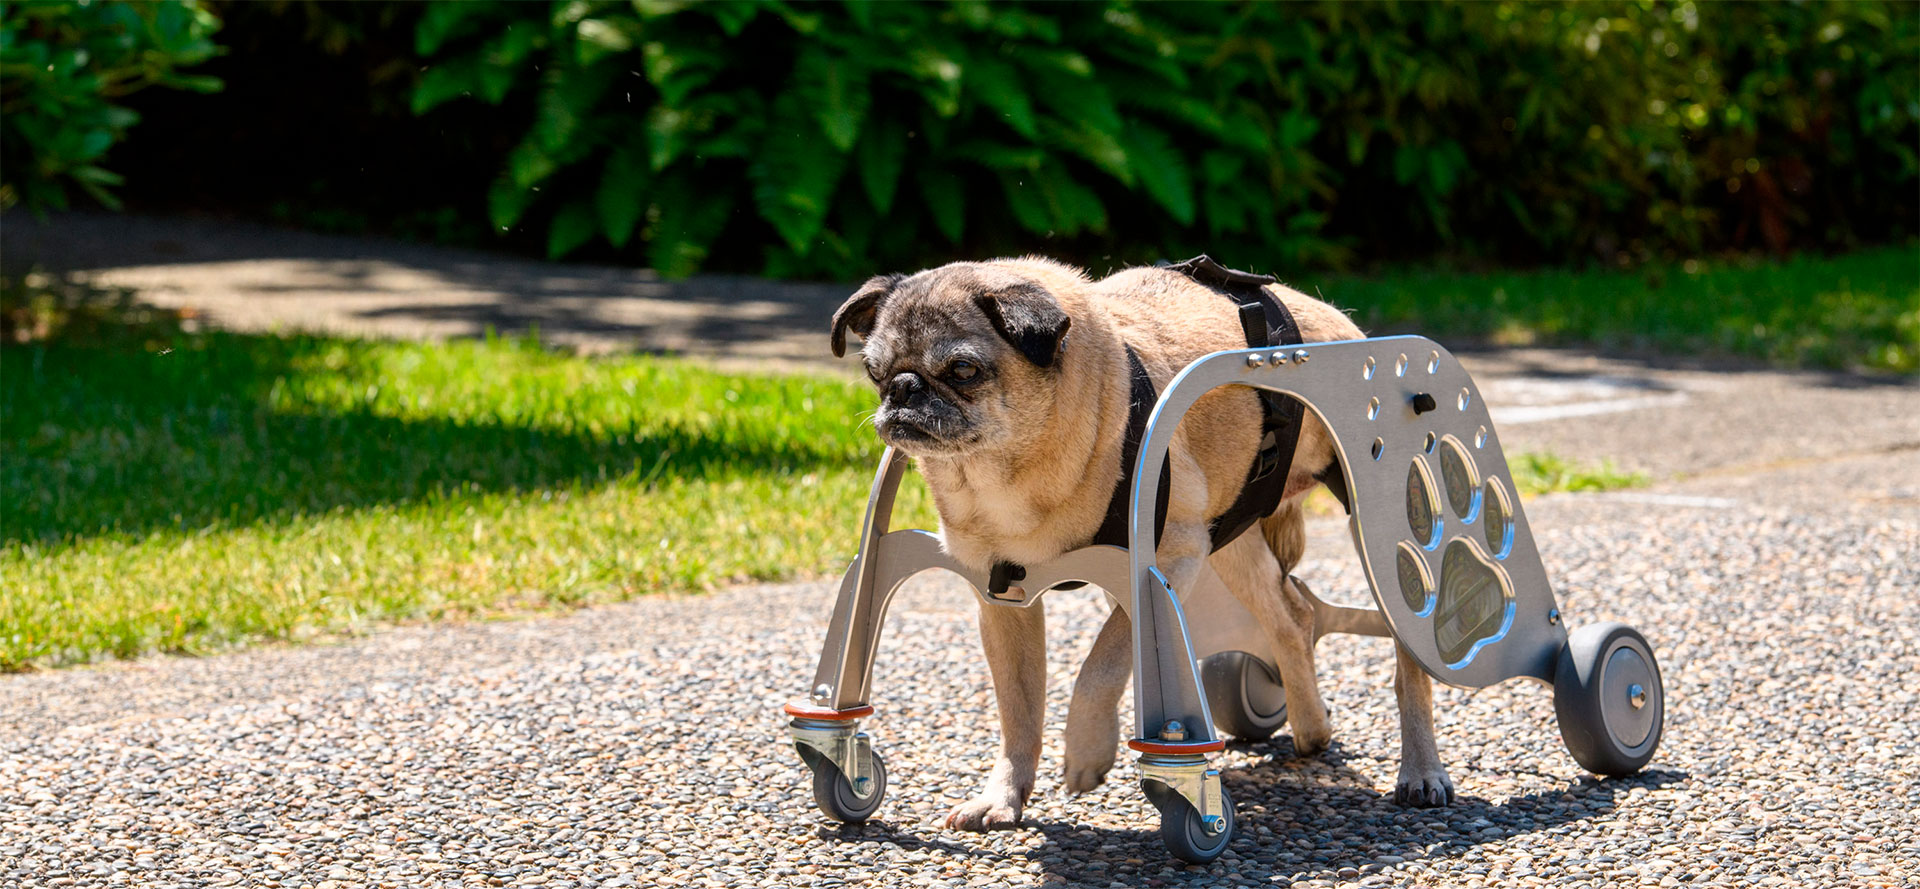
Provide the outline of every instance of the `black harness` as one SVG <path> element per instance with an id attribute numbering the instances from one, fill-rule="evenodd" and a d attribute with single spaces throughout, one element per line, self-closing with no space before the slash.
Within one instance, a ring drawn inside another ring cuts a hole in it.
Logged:
<path id="1" fill-rule="evenodd" d="M 1260 445 L 1237 499 L 1227 510 L 1209 521 L 1212 551 L 1220 550 L 1278 507 L 1285 490 L 1304 413 L 1304 403 L 1280 393 L 1257 390 L 1262 408 Z M 1301 344 L 1299 327 L 1284 305 L 1263 288 L 1278 281 L 1274 277 L 1227 269 L 1205 255 L 1162 267 L 1180 273 L 1236 302 L 1248 349 Z M 1136 461 L 1158 393 L 1133 347 L 1125 346 L 1132 381 L 1128 426 L 1122 446 L 1120 475 L 1113 490 L 1104 521 L 1090 543 L 1126 547 L 1129 541 L 1128 512 Z M 1025 579 L 1025 567 L 1008 562 L 995 562 L 990 575 L 989 595 L 1002 596 L 1012 583 Z M 1156 539 L 1164 531 L 1171 472 L 1164 463 L 1159 480 L 1155 521 Z M 1336 466 L 1320 474 L 1322 481 L 1341 478 Z M 1345 502 L 1342 484 L 1334 492 Z M 1077 583 L 1060 587 L 1071 590 Z"/>

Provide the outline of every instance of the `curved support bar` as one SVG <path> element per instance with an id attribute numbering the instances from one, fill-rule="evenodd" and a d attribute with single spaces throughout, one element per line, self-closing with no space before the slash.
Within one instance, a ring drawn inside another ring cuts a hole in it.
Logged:
<path id="1" fill-rule="evenodd" d="M 1045 564 L 1031 567 L 1017 600 L 988 597 L 988 577 L 961 564 L 943 550 L 937 535 L 918 529 L 889 531 L 893 502 L 910 459 L 889 447 L 882 455 L 863 522 L 860 553 L 846 572 L 829 622 L 828 633 L 807 699 L 787 706 L 793 716 L 795 706 L 808 711 L 806 718 L 842 719 L 855 717 L 829 715 L 858 712 L 869 707 L 872 670 L 885 617 L 900 586 L 910 577 L 929 569 L 946 569 L 966 580 L 982 600 L 995 605 L 1025 607 L 1037 601 L 1044 590 L 1072 581 L 1091 583 L 1117 594 L 1127 588 L 1126 551 L 1113 546 L 1091 546 L 1075 550 Z"/>
<path id="2" fill-rule="evenodd" d="M 881 456 L 862 523 L 859 554 L 848 568 L 829 621 L 828 634 L 808 698 L 810 705 L 833 711 L 853 710 L 867 705 L 872 659 L 877 646 L 880 627 L 897 582 L 883 585 L 875 581 L 887 547 L 881 544 L 888 534 L 894 500 L 909 459 L 889 446 Z"/>
<path id="3" fill-rule="evenodd" d="M 1188 743 L 1217 743 L 1210 709 L 1203 689 L 1180 600 L 1162 573 L 1149 560 L 1143 572 L 1134 575 L 1128 611 L 1132 621 L 1137 740 L 1155 743 L 1166 725 L 1175 721 L 1186 727 Z M 1138 552 L 1129 550 L 1130 563 L 1137 568 L 1143 560 Z"/>
<path id="4" fill-rule="evenodd" d="M 1124 590 L 1126 579 L 1125 551 L 1115 546 L 1088 546 L 1029 570 L 1018 600 L 989 597 L 987 577 L 962 565 L 944 551 L 937 536 L 924 530 L 909 529 L 884 533 L 850 567 L 831 618 L 828 637 L 815 676 L 812 703 L 830 712 L 855 709 L 869 704 L 870 682 L 882 625 L 895 594 L 908 578 L 927 570 L 946 569 L 968 582 L 982 601 L 1001 607 L 1027 607 L 1040 600 L 1040 592 L 1075 580 L 1111 590 Z M 825 699 L 818 696 L 822 685 L 829 691 Z"/>
<path id="5" fill-rule="evenodd" d="M 1406 336 L 1311 344 L 1279 350 L 1237 350 L 1213 353 L 1190 364 L 1169 382 L 1152 412 L 1134 470 L 1128 549 L 1136 619 L 1136 688 L 1144 738 L 1151 714 L 1165 707 L 1152 696 L 1181 693 L 1157 666 L 1147 640 L 1168 635 L 1153 625 L 1171 612 L 1157 603 L 1155 515 L 1159 505 L 1157 483 L 1178 423 L 1202 396 L 1219 386 L 1238 385 L 1286 394 L 1303 401 L 1326 426 L 1334 440 L 1352 505 L 1350 527 L 1384 624 L 1431 675 L 1451 685 L 1478 688 L 1521 675 L 1549 681 L 1566 634 L 1486 408 L 1470 376 L 1444 347 L 1424 337 Z M 1321 605 L 1315 607 L 1330 632 L 1375 632 L 1380 626 L 1355 610 Z M 1425 483 L 1424 517 L 1415 517 L 1409 464 Z M 1409 580 L 1402 580 L 1398 562 L 1404 549 Z"/>
<path id="6" fill-rule="evenodd" d="M 885 617 L 900 586 L 913 575 L 932 568 L 946 568 L 960 574 L 978 588 L 984 585 L 984 579 L 971 576 L 941 550 L 937 536 L 925 531 L 913 529 L 887 533 L 872 541 L 848 569 L 830 621 L 828 635 L 814 680 L 810 702 L 832 711 L 854 710 L 869 704 L 871 674 Z"/>
<path id="7" fill-rule="evenodd" d="M 1037 566 L 1028 566 L 1025 578 L 1010 587 L 1008 597 L 994 597 L 989 594 L 986 579 L 954 569 L 968 578 L 983 602 L 1002 606 L 1027 607 L 1038 601 L 1041 593 L 1068 583 L 1080 582 L 1094 585 L 1118 597 L 1123 595 L 1128 584 L 1126 551 L 1121 546 L 1091 545 L 1066 553 L 1055 559 Z M 1122 600 L 1120 605 L 1124 608 L 1129 604 Z"/>

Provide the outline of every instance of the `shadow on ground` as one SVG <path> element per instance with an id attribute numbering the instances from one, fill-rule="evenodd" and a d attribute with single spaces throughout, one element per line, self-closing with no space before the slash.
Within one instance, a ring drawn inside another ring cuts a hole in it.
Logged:
<path id="1" fill-rule="evenodd" d="M 1241 860 L 1164 870 L 1169 861 L 1155 823 L 1134 829 L 1090 829 L 1083 824 L 1027 819 L 1020 830 L 1038 832 L 1043 840 L 1031 850 L 1011 856 L 989 851 L 959 835 L 921 832 L 927 828 L 879 822 L 819 830 L 822 839 L 844 843 L 880 843 L 908 850 L 928 848 L 963 856 L 1005 858 L 1019 864 L 1037 862 L 1047 881 L 1072 886 L 1109 886 L 1117 881 L 1144 886 L 1218 886 L 1228 870 L 1242 880 L 1282 885 L 1309 880 L 1351 881 L 1376 872 L 1393 863 L 1470 855 L 1477 846 L 1602 816 L 1635 788 L 1656 788 L 1687 779 L 1685 772 L 1658 768 L 1625 778 L 1583 781 L 1566 790 L 1528 794 L 1496 803 L 1475 796 L 1462 796 L 1446 809 L 1414 809 L 1400 806 L 1347 763 L 1339 743 L 1312 760 L 1312 768 L 1300 769 L 1285 738 L 1247 746 L 1271 753 L 1251 768 L 1229 771 L 1222 777 L 1238 812 L 1235 837 L 1230 848 Z M 1267 846 L 1257 856 L 1284 864 L 1270 871 L 1249 869 L 1256 846 Z"/>

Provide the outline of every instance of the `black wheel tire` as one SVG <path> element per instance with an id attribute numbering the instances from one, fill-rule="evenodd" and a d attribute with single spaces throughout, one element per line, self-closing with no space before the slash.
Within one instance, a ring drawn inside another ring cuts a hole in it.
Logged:
<path id="1" fill-rule="evenodd" d="M 1287 716 L 1283 680 L 1264 660 L 1242 651 L 1223 651 L 1201 659 L 1201 678 L 1214 724 L 1222 732 L 1244 740 L 1263 740 L 1273 735 L 1286 721 Z"/>
<path id="2" fill-rule="evenodd" d="M 1560 732 L 1566 746 L 1579 765 L 1599 775 L 1622 776 L 1637 772 L 1651 759 L 1661 739 L 1664 719 L 1664 691 L 1658 664 L 1646 639 L 1631 627 L 1617 622 L 1583 626 L 1572 632 L 1561 653 L 1554 677 L 1554 701 Z M 1634 706 L 1635 686 L 1639 688 L 1641 704 Z"/>
<path id="3" fill-rule="evenodd" d="M 817 805 L 828 816 L 844 823 L 862 823 L 876 812 L 884 798 L 887 786 L 887 774 L 882 756 L 873 752 L 874 792 L 865 800 L 855 795 L 850 783 L 835 764 L 824 757 L 809 757 L 808 762 L 812 775 L 813 794 Z"/>
<path id="4" fill-rule="evenodd" d="M 1201 816 L 1185 798 L 1168 786 L 1157 781 L 1145 780 L 1143 786 L 1150 800 L 1161 813 L 1160 833 L 1164 844 L 1173 856 L 1189 863 L 1203 865 L 1215 861 L 1227 848 L 1233 838 L 1236 822 L 1233 801 L 1223 788 L 1221 792 L 1225 825 L 1218 834 L 1208 834 Z"/>

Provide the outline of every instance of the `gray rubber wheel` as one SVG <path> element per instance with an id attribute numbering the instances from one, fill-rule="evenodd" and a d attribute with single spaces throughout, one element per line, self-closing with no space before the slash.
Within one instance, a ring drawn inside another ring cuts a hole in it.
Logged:
<path id="1" fill-rule="evenodd" d="M 876 752 L 872 754 L 874 775 L 872 792 L 864 798 L 856 795 L 850 783 L 834 763 L 824 757 L 811 757 L 806 760 L 812 773 L 814 797 L 819 808 L 830 817 L 845 823 L 862 823 L 877 811 L 884 797 L 887 784 L 887 774 L 882 757 Z"/>
<path id="2" fill-rule="evenodd" d="M 1599 775 L 1620 776 L 1635 773 L 1649 762 L 1661 739 L 1664 710 L 1664 692 L 1659 668 L 1649 644 L 1639 632 L 1622 623 L 1604 623 L 1580 627 L 1572 632 L 1560 656 L 1554 679 L 1554 703 L 1560 731 L 1566 747 L 1581 766 Z"/>
<path id="3" fill-rule="evenodd" d="M 1145 780 L 1142 787 L 1161 815 L 1160 833 L 1165 846 L 1174 857 L 1193 864 L 1208 864 L 1219 858 L 1231 842 L 1236 822 L 1233 802 L 1223 788 L 1221 792 L 1223 807 L 1224 823 L 1218 833 L 1209 833 L 1201 816 L 1184 797 L 1159 781 Z"/>
<path id="4" fill-rule="evenodd" d="M 1244 651 L 1223 651 L 1201 659 L 1201 678 L 1214 724 L 1222 732 L 1244 740 L 1263 740 L 1273 735 L 1286 721 L 1286 707 L 1283 681 L 1276 671 L 1263 660 Z"/>

